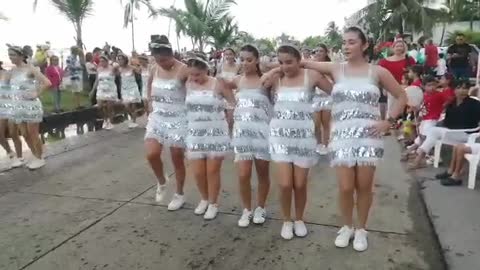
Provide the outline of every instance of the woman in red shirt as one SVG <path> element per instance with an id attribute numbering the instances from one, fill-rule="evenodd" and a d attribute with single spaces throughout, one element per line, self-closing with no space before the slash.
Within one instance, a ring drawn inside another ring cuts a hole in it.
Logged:
<path id="1" fill-rule="evenodd" d="M 51 83 L 51 89 L 53 96 L 55 107 L 55 112 L 60 112 L 61 108 L 61 95 L 60 86 L 62 82 L 63 76 L 63 71 L 59 66 L 59 58 L 56 56 L 52 56 L 50 59 L 50 64 L 47 68 L 45 72 L 46 76 L 49 80 Z"/>
<path id="2" fill-rule="evenodd" d="M 389 71 L 397 81 L 400 85 L 401 83 L 403 74 L 408 67 L 415 65 L 415 60 L 412 58 L 407 56 L 407 46 L 403 40 L 404 39 L 396 39 L 392 45 L 393 49 L 393 55 L 384 59 L 380 60 L 379 65 L 383 67 Z M 392 108 L 394 100 L 392 96 L 388 95 L 387 102 L 387 113 Z"/>

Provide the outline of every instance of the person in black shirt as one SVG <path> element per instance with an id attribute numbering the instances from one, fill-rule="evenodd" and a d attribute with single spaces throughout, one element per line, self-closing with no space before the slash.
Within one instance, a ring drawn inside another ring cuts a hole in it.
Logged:
<path id="1" fill-rule="evenodd" d="M 465 42 L 465 38 L 464 34 L 460 33 L 456 37 L 456 44 L 450 46 L 447 51 L 447 56 L 449 67 L 451 71 L 456 78 L 466 77 L 470 77 L 470 66 L 469 57 L 472 50 L 471 46 Z"/>
<path id="2" fill-rule="evenodd" d="M 459 144 L 467 142 L 469 134 L 468 132 L 463 132 L 447 133 L 451 130 L 463 130 L 470 129 L 472 130 L 478 128 L 480 120 L 480 101 L 477 100 L 468 96 L 469 91 L 472 86 L 468 79 L 464 80 L 457 80 L 455 90 L 455 99 L 450 104 L 446 106 L 445 113 L 445 118 L 440 126 L 430 128 L 427 132 L 425 141 L 422 144 L 417 151 L 417 156 L 414 162 L 409 165 L 409 169 L 418 169 L 426 166 L 425 157 L 433 148 L 438 140 L 444 138 L 449 141 L 458 142 Z"/>

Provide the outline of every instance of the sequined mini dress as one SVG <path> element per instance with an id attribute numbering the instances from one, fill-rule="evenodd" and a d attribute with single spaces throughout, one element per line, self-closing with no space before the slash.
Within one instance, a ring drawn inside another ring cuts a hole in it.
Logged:
<path id="1" fill-rule="evenodd" d="M 121 92 L 122 102 L 127 103 L 140 103 L 141 101 L 141 97 L 138 85 L 133 70 L 127 70 L 121 72 Z"/>
<path id="2" fill-rule="evenodd" d="M 316 86 L 313 101 L 313 108 L 315 112 L 325 111 L 330 111 L 331 109 L 332 103 L 332 99 L 330 95 L 329 95 L 321 89 L 317 87 Z"/>
<path id="3" fill-rule="evenodd" d="M 196 89 L 197 87 L 187 83 L 187 94 L 186 99 L 188 126 L 188 130 L 186 140 L 186 155 L 188 159 L 199 159 L 223 157 L 228 154 L 231 149 L 231 145 L 228 126 L 225 116 L 223 96 L 218 93 L 216 89 L 216 79 L 214 85 L 211 89 Z"/>
<path id="4" fill-rule="evenodd" d="M 30 98 L 37 94 L 37 87 L 35 79 L 25 71 L 15 70 L 11 71 L 10 84 L 10 88 L 12 92 L 13 102 L 13 108 L 9 119 L 17 123 L 40 123 L 43 119 L 43 107 L 39 98 Z"/>
<path id="5" fill-rule="evenodd" d="M 346 63 L 340 64 L 340 71 L 332 91 L 332 98 L 333 102 L 332 111 L 332 116 L 331 139 L 329 146 L 331 153 L 331 166 L 345 166 L 350 167 L 357 166 L 375 166 L 383 156 L 384 152 L 383 140 L 381 136 L 372 135 L 374 130 L 373 125 L 377 123 L 380 119 L 379 101 L 380 93 L 376 80 L 372 75 L 372 69 L 371 65 L 367 74 L 363 76 L 350 76 L 346 74 Z"/>
<path id="6" fill-rule="evenodd" d="M 146 131 L 145 139 L 154 139 L 164 146 L 173 147 L 184 148 L 187 129 L 186 109 L 185 100 L 185 88 L 183 83 L 177 79 L 165 79 L 155 76 L 152 82 L 151 98 L 152 106 L 152 111 L 149 116 Z"/>
<path id="7" fill-rule="evenodd" d="M 270 123 L 269 148 L 272 161 L 292 163 L 299 167 L 306 168 L 310 168 L 317 164 L 318 159 L 318 155 L 316 151 L 316 141 L 314 133 L 313 109 L 312 107 L 313 89 L 309 84 L 308 75 L 307 71 L 304 71 L 304 84 L 296 87 L 290 87 L 282 86 L 280 79 L 274 100 L 273 115 Z"/>
<path id="8" fill-rule="evenodd" d="M 142 99 L 146 99 L 147 97 L 147 87 L 149 76 L 149 70 L 144 68 L 142 68 L 141 79 L 142 77 L 142 88 L 141 95 Z"/>
<path id="9" fill-rule="evenodd" d="M 235 161 L 259 159 L 266 160 L 270 160 L 268 141 L 271 104 L 267 94 L 265 90 L 257 88 L 242 88 L 240 79 L 240 89 L 235 93 L 236 105 L 234 112 L 234 122 L 232 143 L 235 155 Z"/>
<path id="10" fill-rule="evenodd" d="M 0 119 L 10 119 L 11 116 L 13 112 L 14 104 L 13 93 L 11 90 L 10 84 L 5 80 L 0 80 Z"/>
<path id="11" fill-rule="evenodd" d="M 98 82 L 96 96 L 97 100 L 102 101 L 117 101 L 118 99 L 117 87 L 115 83 L 115 77 L 112 70 L 110 69 L 106 69 L 108 70 L 99 70 L 97 75 L 98 77 Z"/>

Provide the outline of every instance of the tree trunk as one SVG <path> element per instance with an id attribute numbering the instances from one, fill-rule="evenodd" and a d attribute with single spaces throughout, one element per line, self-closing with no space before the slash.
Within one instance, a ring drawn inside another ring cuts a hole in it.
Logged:
<path id="1" fill-rule="evenodd" d="M 134 7 L 132 4 L 131 9 L 131 30 L 132 34 L 131 32 L 132 38 L 132 52 L 136 51 L 135 50 L 135 40 L 134 23 Z"/>
<path id="2" fill-rule="evenodd" d="M 444 21 L 442 27 L 442 31 L 441 40 L 440 38 L 439 46 L 442 46 L 443 44 L 444 37 L 446 29 L 446 24 Z"/>
<path id="3" fill-rule="evenodd" d="M 204 48 L 204 44 L 202 39 L 199 39 L 199 48 L 200 52 L 203 52 Z"/>
<path id="4" fill-rule="evenodd" d="M 80 62 L 81 63 L 83 67 L 82 78 L 83 82 L 82 87 L 83 85 L 83 91 L 88 92 L 90 91 L 89 87 L 88 78 L 88 74 L 85 65 L 85 54 L 84 50 L 86 50 L 86 49 L 83 43 L 82 36 L 82 29 L 81 22 L 75 22 L 74 24 L 76 32 L 76 39 L 77 47 L 81 48 L 82 52 L 79 56 Z"/>

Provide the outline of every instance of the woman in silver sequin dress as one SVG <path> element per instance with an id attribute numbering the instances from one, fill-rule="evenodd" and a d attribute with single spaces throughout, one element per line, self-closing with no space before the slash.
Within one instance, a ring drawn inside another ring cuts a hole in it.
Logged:
<path id="1" fill-rule="evenodd" d="M 269 162 L 270 158 L 268 145 L 269 125 L 271 110 L 271 104 L 268 91 L 262 88 L 261 78 L 262 74 L 259 65 L 259 53 L 257 49 L 250 45 L 246 45 L 241 48 L 240 55 L 243 75 L 234 78 L 232 82 L 226 84 L 230 89 L 237 89 L 235 94 L 236 102 L 234 113 L 233 139 L 232 143 L 234 150 L 239 180 L 240 194 L 243 205 L 243 212 L 238 224 L 241 227 L 247 227 L 252 219 L 255 224 L 264 224 L 266 216 L 265 205 L 270 186 L 269 167 Z M 257 199 L 258 207 L 252 213 L 252 202 L 251 179 L 253 163 L 255 165 L 258 182 L 258 192 Z"/>
<path id="2" fill-rule="evenodd" d="M 118 69 L 109 64 L 108 56 L 102 55 L 100 59 L 99 65 L 97 69 L 97 78 L 91 91 L 91 95 L 95 93 L 93 89 L 96 89 L 96 96 L 97 102 L 102 112 L 104 123 L 104 129 L 112 129 L 113 127 L 112 121 L 114 116 L 114 104 L 118 101 L 118 97 L 117 90 L 115 82 L 115 77 L 118 72 Z"/>
<path id="3" fill-rule="evenodd" d="M 358 251 L 365 251 L 368 247 L 366 225 L 373 195 L 372 191 L 375 169 L 384 152 L 382 134 L 390 128 L 390 122 L 401 114 L 406 103 L 406 96 L 401 87 L 387 70 L 381 67 L 368 64 L 365 55 L 368 45 L 366 37 L 362 30 L 356 27 L 349 27 L 344 34 L 344 51 L 347 61 L 346 63 L 330 63 L 306 62 L 305 67 L 334 77 L 335 84 L 331 94 L 333 102 L 332 113 L 332 130 L 330 146 L 331 152 L 331 163 L 336 169 L 339 187 L 340 207 L 344 225 L 339 231 L 335 241 L 336 247 L 347 247 L 353 237 L 353 248 Z M 388 121 L 382 121 L 380 117 L 379 100 L 381 88 L 385 89 L 399 100 L 398 105 L 392 112 Z M 357 205 L 358 219 L 358 228 L 354 230 L 352 214 L 355 203 Z M 353 201 L 356 192 L 356 203 Z"/>
<path id="4" fill-rule="evenodd" d="M 127 111 L 131 118 L 131 120 L 128 125 L 129 128 L 135 128 L 139 126 L 136 122 L 136 105 L 142 102 L 139 88 L 135 77 L 137 73 L 140 73 L 140 69 L 135 68 L 129 65 L 129 60 L 127 56 L 121 53 L 117 58 L 119 63 L 119 70 L 121 81 L 121 95 L 122 101 Z"/>
<path id="5" fill-rule="evenodd" d="M 148 56 L 144 54 L 143 54 L 138 57 L 140 64 L 140 69 L 142 81 L 141 97 L 145 107 L 148 105 L 147 102 L 147 85 L 151 67 L 150 68 Z M 149 113 L 149 109 L 145 110 L 145 111 L 148 117 Z"/>
<path id="6" fill-rule="evenodd" d="M 300 52 L 293 46 L 283 45 L 278 50 L 278 56 L 280 67 L 269 72 L 270 74 L 281 73 L 282 77 L 277 80 L 268 75 L 270 78 L 264 86 L 274 88 L 274 102 L 273 115 L 270 124 L 269 146 L 272 161 L 276 163 L 280 188 L 282 212 L 284 220 L 281 235 L 284 239 L 292 239 L 294 234 L 300 237 L 306 236 L 307 230 L 303 221 L 307 197 L 307 181 L 309 169 L 317 164 L 318 158 L 314 129 L 312 99 L 315 86 L 330 91 L 331 85 L 324 76 L 316 72 L 306 70 L 300 67 L 301 57 Z M 292 190 L 294 194 L 295 206 L 295 221 L 293 224 L 291 214 Z"/>
<path id="7" fill-rule="evenodd" d="M 317 140 L 317 151 L 320 155 L 324 155 L 328 154 L 328 147 L 330 136 L 330 129 L 331 111 L 332 101 L 331 96 L 321 89 L 317 87 L 315 90 L 314 103 L 316 136 Z M 328 47 L 324 44 L 319 44 L 319 46 L 316 50 L 314 56 L 314 60 L 320 62 L 332 62 L 328 54 Z"/>
<path id="8" fill-rule="evenodd" d="M 22 148 L 22 144 L 19 137 L 16 125 L 11 118 L 13 115 L 13 110 L 15 103 L 14 104 L 13 92 L 8 81 L 8 76 L 7 71 L 0 70 L 0 143 L 7 153 L 9 159 L 9 163 L 7 165 L 7 169 L 19 167 L 23 165 Z M 15 149 L 15 154 L 12 150 L 5 135 L 8 133 L 12 139 L 14 143 Z"/>
<path id="9" fill-rule="evenodd" d="M 51 85 L 50 81 L 42 74 L 38 68 L 24 62 L 25 55 L 20 47 L 10 47 L 8 51 L 11 62 L 16 66 L 10 72 L 8 79 L 14 98 L 14 106 L 10 119 L 19 125 L 21 132 L 31 151 L 33 156 L 27 165 L 28 169 L 37 169 L 45 165 L 45 161 L 43 158 L 43 144 L 40 138 L 40 124 L 43 120 L 43 108 L 39 97 L 43 91 L 47 90 Z"/>
<path id="10" fill-rule="evenodd" d="M 219 67 L 217 71 L 216 77 L 224 80 L 231 83 L 233 79 L 238 75 L 240 70 L 240 66 L 236 62 L 236 55 L 235 51 L 231 48 L 226 48 L 223 52 L 223 60 Z M 225 101 L 226 106 L 226 110 L 225 110 L 227 118 L 227 123 L 228 121 L 230 136 L 232 133 L 234 123 L 233 116 L 234 112 L 234 108 L 229 104 Z"/>
<path id="11" fill-rule="evenodd" d="M 195 210 L 195 214 L 199 215 L 204 214 L 204 219 L 210 220 L 215 218 L 218 212 L 218 198 L 221 184 L 220 173 L 222 163 L 224 158 L 230 150 L 230 138 L 224 110 L 225 110 L 224 98 L 233 105 L 235 102 L 232 92 L 227 90 L 222 83 L 218 83 L 216 78 L 208 76 L 208 63 L 203 55 L 196 55 L 188 60 L 188 64 L 190 72 L 188 81 L 186 86 L 187 90 L 186 102 L 187 108 L 188 131 L 186 139 L 186 154 L 192 165 L 193 171 L 201 197 L 201 201 Z"/>
<path id="12" fill-rule="evenodd" d="M 151 71 L 147 82 L 147 90 L 146 94 L 148 106 L 150 112 L 146 129 L 145 140 L 146 157 L 157 179 L 157 186 L 155 198 L 156 202 L 161 202 L 166 195 L 166 180 L 169 178 L 165 174 L 161 155 L 164 150 L 169 149 L 171 159 L 174 167 L 176 182 L 176 189 L 171 201 L 168 205 L 168 210 L 173 211 L 180 209 L 184 204 L 184 195 L 185 171 L 184 156 L 185 140 L 187 129 L 185 98 L 186 93 L 184 85 L 188 75 L 188 70 L 185 65 L 175 59 L 171 45 L 165 36 L 161 36 L 158 40 L 150 43 L 150 49 L 155 60 L 155 65 L 149 70 Z"/>

